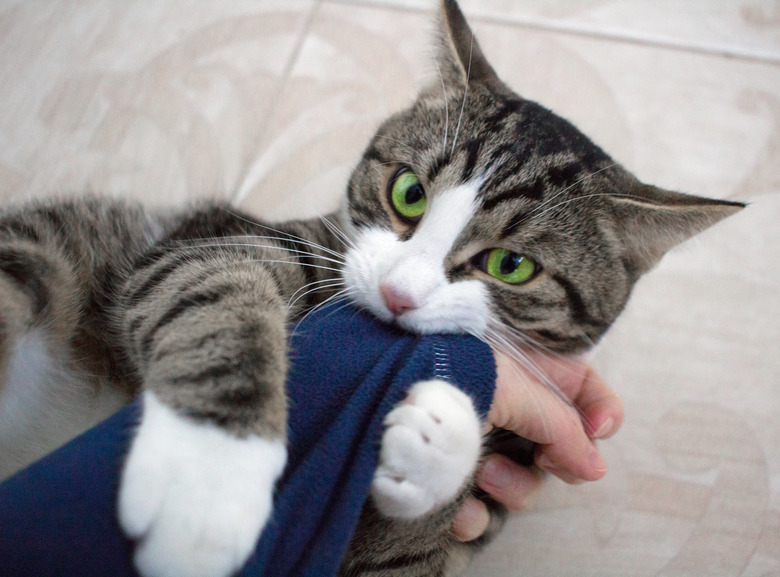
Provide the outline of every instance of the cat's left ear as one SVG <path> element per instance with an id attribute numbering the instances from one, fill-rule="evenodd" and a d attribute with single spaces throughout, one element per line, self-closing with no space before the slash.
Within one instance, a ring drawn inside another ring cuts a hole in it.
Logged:
<path id="1" fill-rule="evenodd" d="M 650 185 L 641 184 L 624 196 L 611 196 L 610 200 L 615 221 L 627 251 L 628 260 L 642 274 L 654 266 L 669 249 L 710 227 L 725 218 L 738 212 L 746 206 L 742 203 L 701 197 L 669 191 Z"/>
<path id="2" fill-rule="evenodd" d="M 511 90 L 501 81 L 485 57 L 477 40 L 467 22 L 456 0 L 441 0 L 438 31 L 439 51 L 437 63 L 445 84 L 459 86 L 479 84 L 487 87 L 496 92 L 512 94 Z"/>

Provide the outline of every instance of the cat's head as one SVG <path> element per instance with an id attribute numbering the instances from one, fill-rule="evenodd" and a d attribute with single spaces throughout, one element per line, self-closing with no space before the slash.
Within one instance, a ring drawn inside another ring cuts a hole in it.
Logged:
<path id="1" fill-rule="evenodd" d="M 666 191 L 640 182 L 567 121 L 514 93 L 494 74 L 455 1 L 443 0 L 440 21 L 440 49 L 436 62 L 440 75 L 409 108 L 384 121 L 350 179 L 346 211 L 354 243 L 348 254 L 344 276 L 356 302 L 378 317 L 415 332 L 468 332 L 495 343 L 499 338 L 529 339 L 555 352 L 578 352 L 597 341 L 624 308 L 635 282 L 673 246 L 739 210 L 744 205 Z"/>

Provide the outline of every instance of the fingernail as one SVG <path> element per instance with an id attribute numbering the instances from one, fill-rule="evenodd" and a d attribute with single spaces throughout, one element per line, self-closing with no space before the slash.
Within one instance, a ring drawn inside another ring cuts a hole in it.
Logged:
<path id="1" fill-rule="evenodd" d="M 593 433 L 592 437 L 596 439 L 600 439 L 606 437 L 611 433 L 614 422 L 612 418 L 610 417 Z"/>
<path id="2" fill-rule="evenodd" d="M 511 481 L 512 473 L 509 467 L 501 457 L 491 457 L 485 463 L 480 472 L 478 482 L 481 485 L 485 484 L 497 489 L 502 489 L 508 486 Z"/>
<path id="3" fill-rule="evenodd" d="M 548 473 L 554 475 L 569 484 L 579 484 L 584 482 L 584 480 L 576 477 L 560 469 L 553 464 L 546 455 L 542 454 L 537 461 L 537 466 Z"/>

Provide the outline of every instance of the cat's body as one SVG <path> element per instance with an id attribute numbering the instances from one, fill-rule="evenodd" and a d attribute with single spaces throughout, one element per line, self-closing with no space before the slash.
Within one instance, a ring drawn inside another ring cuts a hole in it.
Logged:
<path id="1" fill-rule="evenodd" d="M 108 391 L 109 407 L 141 393 L 145 411 L 125 466 L 119 498 L 120 523 L 137 542 L 136 563 L 145 575 L 226 575 L 244 564 L 270 514 L 273 486 L 285 465 L 287 323 L 328 298 L 341 293 L 380 318 L 414 332 L 468 332 L 517 357 L 519 345 L 565 354 L 581 352 L 599 339 L 623 309 L 634 284 L 669 248 L 739 209 L 742 205 L 667 192 L 641 183 L 563 119 L 509 91 L 488 65 L 454 1 L 442 2 L 440 77 L 413 105 L 383 123 L 352 176 L 343 210 L 323 220 L 264 225 L 221 205 L 206 205 L 174 215 L 155 214 L 130 203 L 96 198 L 29 205 L 0 214 L 0 444 L 22 446 L 37 421 L 18 419 L 18 407 L 27 398 L 46 396 L 48 382 L 88 381 L 92 391 Z M 448 529 L 479 459 L 481 426 L 468 399 L 450 384 L 434 381 L 413 386 L 408 402 L 390 413 L 372 495 L 343 568 L 343 575 L 439 575 L 459 565 L 468 547 L 455 542 Z M 435 427 L 440 444 L 435 451 L 422 447 L 409 459 L 404 433 L 421 436 L 426 427 Z M 435 476 L 423 475 L 415 461 L 435 465 Z"/>

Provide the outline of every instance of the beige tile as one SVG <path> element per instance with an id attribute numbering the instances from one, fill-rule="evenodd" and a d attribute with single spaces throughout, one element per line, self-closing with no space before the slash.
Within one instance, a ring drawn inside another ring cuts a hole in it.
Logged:
<path id="1" fill-rule="evenodd" d="M 780 7 L 772 0 L 658 0 L 651 2 L 639 0 L 461 0 L 459 2 L 467 16 L 535 28 L 556 29 L 579 35 L 604 36 L 657 45 L 669 45 L 715 53 L 727 53 L 752 58 L 780 61 Z M 438 4 L 438 0 L 325 0 L 331 2 L 360 3 L 420 10 L 433 10 Z"/>
<path id="2" fill-rule="evenodd" d="M 0 198 L 16 198 L 88 191 L 136 196 L 155 202 L 171 202 L 232 192 L 255 148 L 285 69 L 313 4 L 313 0 L 253 2 L 248 0 L 185 2 L 170 0 L 158 2 L 92 2 L 4 3 L 0 9 L 0 153 Z"/>
<path id="3" fill-rule="evenodd" d="M 386 11 L 352 6 L 324 5 L 317 14 L 280 100 L 280 107 L 272 118 L 267 137 L 240 190 L 237 200 L 244 207 L 272 219 L 314 214 L 335 209 L 343 193 L 350 173 L 379 123 L 394 111 L 410 103 L 416 91 L 415 77 L 419 74 L 420 54 L 427 54 L 429 18 L 422 14 Z"/>

